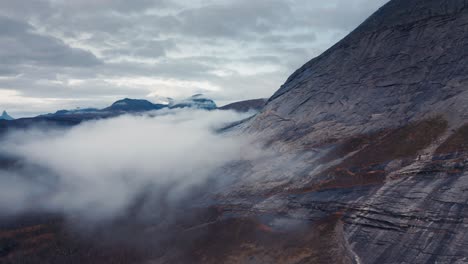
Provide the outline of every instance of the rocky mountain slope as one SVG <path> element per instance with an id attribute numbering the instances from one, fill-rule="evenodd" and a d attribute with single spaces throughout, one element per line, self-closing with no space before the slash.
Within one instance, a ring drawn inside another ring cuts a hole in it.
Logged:
<path id="1" fill-rule="evenodd" d="M 254 99 L 252 100 L 248 100 L 237 102 L 232 103 L 219 108 L 221 110 L 232 110 L 240 112 L 257 111 L 258 111 L 262 110 L 265 105 L 267 101 L 267 99 Z"/>
<path id="2" fill-rule="evenodd" d="M 468 263 L 468 226 L 466 220 L 468 212 L 468 170 L 468 2 L 461 0 L 392 0 L 348 36 L 331 48 L 296 71 L 272 97 L 261 113 L 239 127 L 262 138 L 281 154 L 267 162 L 253 160 L 226 200 L 250 213 L 280 215 L 292 221 L 314 221 L 335 215 L 340 215 L 336 228 L 343 231 L 334 247 L 344 244 L 355 263 Z M 253 202 L 245 197 L 268 197 Z"/>
<path id="3" fill-rule="evenodd" d="M 468 60 L 467 61 L 466 1 L 460 0 L 439 1 L 397 0 L 390 2 L 344 39 L 320 56 L 312 60 L 296 71 L 278 91 L 270 99 L 265 111 L 251 125 L 253 130 L 276 134 L 292 129 L 297 129 L 302 136 L 310 138 L 303 140 L 316 141 L 325 137 L 342 137 L 348 135 L 374 131 L 386 127 L 395 127 L 442 113 L 451 123 L 459 123 L 468 116 L 467 107 L 465 103 L 468 96 L 467 84 Z"/>

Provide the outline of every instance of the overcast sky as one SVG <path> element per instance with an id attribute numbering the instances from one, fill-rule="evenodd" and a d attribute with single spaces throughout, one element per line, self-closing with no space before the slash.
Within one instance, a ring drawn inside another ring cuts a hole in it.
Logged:
<path id="1" fill-rule="evenodd" d="M 12 115 L 17 117 L 79 107 L 103 107 L 122 97 L 141 98 L 156 101 L 161 96 L 180 98 L 201 92 L 214 99 L 221 105 L 230 101 L 271 96 L 293 71 L 328 48 L 347 34 L 388 0 L 143 0 L 0 0 L 0 110 L 6 109 Z"/>

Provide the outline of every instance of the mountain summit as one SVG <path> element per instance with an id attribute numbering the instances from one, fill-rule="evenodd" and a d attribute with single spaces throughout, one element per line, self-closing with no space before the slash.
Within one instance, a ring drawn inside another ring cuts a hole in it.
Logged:
<path id="1" fill-rule="evenodd" d="M 13 118 L 5 111 L 4 110 L 1 116 L 0 115 L 0 120 L 14 120 L 14 118 Z"/>
<path id="2" fill-rule="evenodd" d="M 154 110 L 158 110 L 167 107 L 167 105 L 159 104 L 154 104 L 147 100 L 139 99 L 134 99 L 124 98 L 126 99 L 119 100 L 115 102 L 109 107 L 104 109 L 104 111 L 115 111 L 136 112 L 149 111 Z"/>

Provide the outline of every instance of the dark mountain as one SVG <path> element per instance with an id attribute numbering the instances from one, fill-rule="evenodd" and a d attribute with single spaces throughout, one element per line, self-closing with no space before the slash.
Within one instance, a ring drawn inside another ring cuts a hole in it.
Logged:
<path id="1" fill-rule="evenodd" d="M 166 104 L 155 104 L 147 100 L 139 99 L 132 99 L 126 98 L 115 102 L 110 106 L 102 109 L 92 108 L 88 108 L 68 110 L 60 110 L 52 113 L 29 118 L 23 118 L 7 125 L 0 125 L 0 132 L 12 127 L 24 128 L 37 123 L 52 125 L 63 125 L 67 126 L 71 124 L 77 124 L 83 121 L 88 120 L 113 117 L 127 113 L 138 113 L 157 110 L 166 109 L 188 108 L 210 110 L 215 110 L 217 107 L 214 101 L 199 94 L 198 94 L 183 100 L 174 100 L 167 97 L 168 103 Z M 0 120 L 13 120 L 5 111 L 0 118 Z"/>
<path id="2" fill-rule="evenodd" d="M 87 108 L 83 109 L 67 110 L 59 110 L 53 114 L 50 115 L 68 115 L 79 114 L 94 113 L 100 111 L 99 109 L 95 108 Z"/>
<path id="3" fill-rule="evenodd" d="M 214 101 L 199 94 L 183 100 L 179 100 L 177 101 L 169 98 L 165 98 L 170 102 L 167 104 L 155 104 L 147 100 L 139 99 L 132 99 L 126 98 L 115 102 L 110 106 L 103 109 L 92 108 L 88 108 L 69 110 L 60 110 L 53 113 L 42 115 L 35 117 L 18 119 L 11 122 L 0 122 L 0 135 L 9 130 L 10 129 L 24 129 L 33 126 L 54 127 L 58 126 L 63 127 L 67 127 L 77 125 L 84 121 L 97 119 L 110 118 L 129 113 L 134 114 L 150 111 L 165 109 L 190 108 L 197 109 L 211 110 L 218 109 Z M 5 120 L 0 117 L 0 121 Z"/>
<path id="4" fill-rule="evenodd" d="M 253 125 L 259 129 L 270 127 L 270 123 L 282 122 L 276 129 L 284 130 L 300 126 L 302 134 L 317 132 L 324 135 L 323 130 L 318 131 L 316 126 L 323 122 L 328 122 L 327 130 L 338 137 L 365 132 L 391 126 L 397 126 L 437 114 L 443 114 L 453 119 L 466 119 L 468 115 L 467 106 L 463 104 L 467 96 L 468 74 L 466 27 L 466 1 L 460 0 L 441 1 L 437 0 L 424 1 L 420 0 L 393 0 L 378 11 L 352 33 L 323 54 L 307 63 L 293 74 L 281 88 L 270 99 L 264 112 Z M 313 140 L 319 140 L 320 135 Z"/>
<path id="5" fill-rule="evenodd" d="M 240 112 L 247 112 L 252 110 L 254 111 L 258 111 L 262 110 L 265 105 L 267 101 L 267 99 L 256 99 L 243 101 L 237 102 L 232 103 L 219 108 L 221 110 L 232 110 Z"/>
<path id="6" fill-rule="evenodd" d="M 13 118 L 5 111 L 4 110 L 1 116 L 0 115 L 0 120 L 14 120 L 14 118 Z"/>
<path id="7" fill-rule="evenodd" d="M 178 108 L 189 108 L 211 110 L 217 109 L 216 105 L 213 100 L 206 98 L 201 95 L 195 95 L 191 97 L 183 100 L 175 100 L 168 98 L 169 103 L 165 104 L 155 104 L 147 100 L 141 99 L 134 99 L 126 98 L 115 102 L 110 106 L 103 109 L 89 108 L 70 110 L 60 110 L 52 114 L 43 115 L 49 117 L 62 117 L 73 116 L 77 117 L 81 116 L 85 119 L 89 119 L 89 117 L 103 117 L 114 116 L 119 114 L 144 112 L 148 111 L 159 110 L 167 108 L 173 109 Z"/>
<path id="8" fill-rule="evenodd" d="M 154 110 L 158 110 L 169 107 L 167 105 L 159 104 L 154 104 L 146 100 L 138 99 L 132 99 L 127 98 L 117 101 L 110 106 L 110 107 L 103 109 L 103 111 L 112 111 L 133 112 L 141 112 Z"/>

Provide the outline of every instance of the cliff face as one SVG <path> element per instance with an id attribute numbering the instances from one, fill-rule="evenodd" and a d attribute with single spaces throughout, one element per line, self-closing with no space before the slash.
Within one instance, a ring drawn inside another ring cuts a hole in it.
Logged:
<path id="1" fill-rule="evenodd" d="M 323 138 L 341 137 L 373 131 L 387 127 L 395 127 L 438 114 L 443 114 L 452 124 L 468 117 L 467 107 L 465 103 L 468 97 L 468 68 L 467 3 L 462 0 L 417 0 L 405 1 L 396 0 L 388 3 L 348 36 L 323 54 L 307 63 L 293 74 L 281 88 L 273 95 L 265 109 L 251 124 L 251 131 L 260 131 L 275 135 L 293 129 L 299 132 L 306 143 L 315 143 Z"/>
<path id="2" fill-rule="evenodd" d="M 468 216 L 468 129 L 468 2 L 461 0 L 393 0 L 379 10 L 352 33 L 320 56 L 312 60 L 296 71 L 270 99 L 263 111 L 244 125 L 243 129 L 264 138 L 282 154 L 268 162 L 251 161 L 249 170 L 242 175 L 231 197 L 236 202 L 249 195 L 263 195 L 267 198 L 254 203 L 240 202 L 245 207 L 260 214 L 282 214 L 294 219 L 319 219 L 325 215 L 343 214 L 338 222 L 343 223 L 342 243 L 347 244 L 355 263 L 468 263 L 468 226 L 466 220 Z"/>

